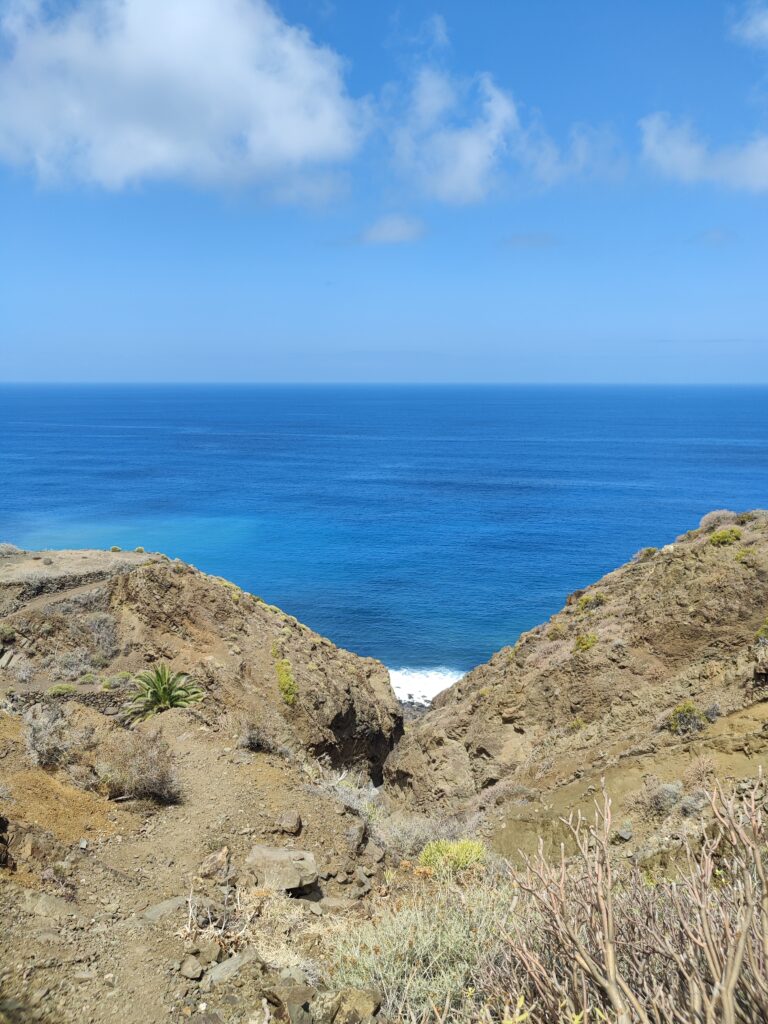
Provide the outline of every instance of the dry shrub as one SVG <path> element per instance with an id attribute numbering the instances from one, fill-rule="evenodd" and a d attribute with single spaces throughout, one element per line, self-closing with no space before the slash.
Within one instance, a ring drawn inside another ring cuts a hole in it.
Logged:
<path id="1" fill-rule="evenodd" d="M 689 846 L 675 878 L 650 884 L 640 868 L 618 867 L 612 862 L 610 802 L 606 796 L 592 826 L 578 816 L 567 821 L 577 855 L 549 861 L 541 852 L 518 870 L 510 866 L 503 880 L 481 877 L 471 886 L 428 883 L 421 895 L 353 931 L 346 929 L 331 937 L 332 984 L 378 987 L 383 992 L 385 1016 L 400 1021 L 490 1022 L 528 1019 L 529 1024 L 597 1024 L 757 1024 L 768 1019 L 768 893 L 765 858 L 765 787 L 760 779 L 742 801 L 717 791 L 712 798 L 713 828 L 696 852 Z"/>
<path id="2" fill-rule="evenodd" d="M 42 768 L 51 769 L 64 767 L 77 761 L 92 744 L 93 731 L 89 729 L 73 730 L 61 708 L 57 705 L 35 704 L 26 711 L 23 717 L 26 724 L 25 739 L 26 747 L 32 762 Z"/>
<path id="3" fill-rule="evenodd" d="M 391 812 L 383 801 L 381 790 L 375 787 L 364 773 L 332 769 L 319 762 L 302 766 L 312 780 L 307 789 L 336 799 L 355 815 L 365 822 L 368 835 L 381 846 L 403 857 L 413 857 L 420 853 L 427 844 L 434 841 L 463 839 L 474 832 L 481 817 L 477 814 L 436 818 L 426 815 L 399 811 Z"/>
<path id="4" fill-rule="evenodd" d="M 398 812 L 391 814 L 382 814 L 370 824 L 369 830 L 374 839 L 386 848 L 395 852 L 404 857 L 412 857 L 419 853 L 430 843 L 453 842 L 465 840 L 467 836 L 471 836 L 479 824 L 480 816 L 435 818 L 428 816 Z"/>
<path id="5" fill-rule="evenodd" d="M 683 782 L 686 789 L 695 791 L 710 788 L 716 776 L 716 765 L 714 759 L 709 755 L 703 754 L 696 757 L 683 775 Z"/>
<path id="6" fill-rule="evenodd" d="M 298 967 L 310 982 L 320 981 L 320 976 L 316 964 L 301 953 L 293 937 L 299 932 L 305 935 L 321 927 L 307 909 L 303 901 L 293 899 L 286 894 L 263 889 L 232 886 L 223 890 L 222 902 L 212 901 L 203 891 L 196 891 L 194 885 L 187 899 L 187 922 L 178 934 L 187 944 L 196 945 L 203 941 L 214 940 L 227 957 L 249 947 L 255 948 L 260 958 L 274 971 Z"/>
<path id="7" fill-rule="evenodd" d="M 271 753 L 289 760 L 293 755 L 291 749 L 277 738 L 271 729 L 264 724 L 246 718 L 239 721 L 238 728 L 237 748 L 257 752 Z"/>
<path id="8" fill-rule="evenodd" d="M 703 516 L 699 524 L 699 529 L 704 532 L 710 532 L 728 524 L 733 524 L 737 518 L 737 513 L 724 509 L 711 511 Z"/>
<path id="9" fill-rule="evenodd" d="M 143 732 L 119 730 L 112 735 L 97 763 L 95 769 L 101 785 L 111 799 L 148 799 L 163 804 L 179 803 L 181 793 L 174 769 L 172 753 L 168 744 L 158 732 Z"/>
<path id="10" fill-rule="evenodd" d="M 353 987 L 377 989 L 383 996 L 384 1019 L 399 1020 L 418 1019 L 431 1013 L 432 1006 L 449 1007 L 451 1021 L 466 1019 L 475 1002 L 468 990 L 486 995 L 495 987 L 494 965 L 504 959 L 506 943 L 504 936 L 515 910 L 518 896 L 507 883 L 494 887 L 481 883 L 468 888 L 446 884 L 436 888 L 430 887 L 400 908 L 387 909 L 375 920 L 352 929 L 342 924 L 327 937 L 331 964 L 329 981 L 334 988 Z"/>
<path id="11" fill-rule="evenodd" d="M 683 783 L 679 781 L 667 782 L 662 782 L 654 775 L 649 775 L 644 778 L 642 788 L 630 799 L 630 807 L 649 818 L 663 818 L 669 815 L 678 805 L 683 797 Z"/>

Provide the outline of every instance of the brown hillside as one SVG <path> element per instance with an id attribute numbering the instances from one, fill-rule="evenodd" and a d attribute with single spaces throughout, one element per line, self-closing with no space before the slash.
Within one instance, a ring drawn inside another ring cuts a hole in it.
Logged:
<path id="1" fill-rule="evenodd" d="M 412 807 L 500 807 L 497 842 L 503 850 L 526 844 L 527 830 L 554 827 L 559 815 L 590 802 L 603 774 L 617 795 L 634 796 L 652 773 L 674 782 L 700 755 L 713 756 L 720 776 L 750 774 L 765 757 L 768 725 L 768 647 L 758 636 L 768 617 L 768 512 L 743 514 L 714 513 L 702 520 L 703 526 L 657 551 L 649 549 L 585 590 L 571 595 L 562 610 L 464 677 L 436 700 L 432 709 L 410 729 L 386 763 L 385 778 L 389 796 Z M 669 718 L 683 702 L 693 702 L 694 730 L 667 728 Z"/>
<path id="2" fill-rule="evenodd" d="M 0 686 L 22 693 L 61 684 L 76 686 L 76 695 L 118 708 L 126 676 L 162 661 L 194 675 L 217 708 L 250 715 L 279 742 L 290 747 L 298 745 L 315 756 L 326 754 L 333 763 L 358 764 L 379 777 L 382 764 L 401 732 L 402 716 L 383 665 L 340 649 L 287 614 L 222 579 L 205 574 L 184 563 L 160 555 L 96 551 L 47 551 L 13 554 L 0 559 Z"/>

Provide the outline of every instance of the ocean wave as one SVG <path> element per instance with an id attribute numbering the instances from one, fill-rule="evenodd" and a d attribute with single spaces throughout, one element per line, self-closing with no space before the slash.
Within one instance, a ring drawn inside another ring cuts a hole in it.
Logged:
<path id="1" fill-rule="evenodd" d="M 394 691 L 399 700 L 413 703 L 428 704 L 441 692 L 460 679 L 465 673 L 461 671 L 442 666 L 433 668 L 411 668 L 389 669 L 391 683 Z"/>

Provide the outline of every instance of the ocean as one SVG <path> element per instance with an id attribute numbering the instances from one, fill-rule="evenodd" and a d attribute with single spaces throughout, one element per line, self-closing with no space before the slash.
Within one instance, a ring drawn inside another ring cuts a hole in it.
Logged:
<path id="1" fill-rule="evenodd" d="M 400 693 L 429 696 L 560 608 L 567 594 L 627 560 L 641 547 L 668 543 L 712 509 L 768 506 L 768 388 L 461 386 L 78 386 L 2 385 L 0 389 L 0 539 L 25 547 L 136 547 L 162 551 L 231 580 L 291 613 L 338 644 L 387 663 Z"/>

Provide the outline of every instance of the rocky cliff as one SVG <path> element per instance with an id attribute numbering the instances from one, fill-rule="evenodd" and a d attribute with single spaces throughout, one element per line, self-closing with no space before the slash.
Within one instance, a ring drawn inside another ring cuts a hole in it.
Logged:
<path id="1" fill-rule="evenodd" d="M 128 675 L 162 661 L 191 674 L 205 687 L 208 708 L 251 716 L 279 745 L 299 745 L 314 756 L 326 755 L 332 763 L 363 766 L 378 780 L 384 760 L 401 734 L 402 716 L 383 664 L 345 652 L 277 608 L 225 581 L 160 555 L 114 551 L 9 552 L 0 561 L 0 687 L 23 693 L 74 687 L 73 696 L 106 708 L 119 706 Z"/>
<path id="2" fill-rule="evenodd" d="M 412 725 L 385 765 L 386 787 L 393 799 L 413 807 L 504 807 L 502 824 L 513 835 L 509 847 L 522 837 L 520 823 L 527 818 L 539 829 L 541 822 L 588 802 L 604 775 L 616 794 L 637 791 L 648 773 L 671 774 L 673 783 L 698 757 L 714 757 L 720 777 L 748 775 L 765 756 L 768 745 L 768 628 L 768 512 L 712 513 L 702 521 L 702 526 L 659 550 L 648 549 L 586 589 L 570 595 L 561 611 L 505 648 L 438 697 L 429 713 Z"/>

